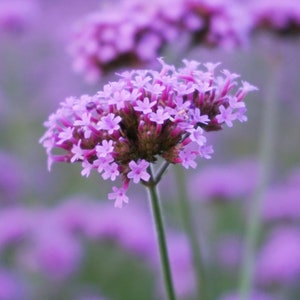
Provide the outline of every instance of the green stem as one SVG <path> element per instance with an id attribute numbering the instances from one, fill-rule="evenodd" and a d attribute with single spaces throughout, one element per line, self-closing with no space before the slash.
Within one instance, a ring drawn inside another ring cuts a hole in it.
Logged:
<path id="1" fill-rule="evenodd" d="M 160 257 L 161 265 L 163 276 L 166 294 L 168 300 L 176 300 L 172 279 L 171 272 L 166 243 L 166 239 L 164 227 L 162 214 L 157 190 L 157 183 L 154 182 L 152 173 L 151 172 L 152 185 L 151 181 L 147 186 L 149 193 L 149 197 L 151 204 L 152 211 L 155 227 L 157 238 Z"/>
<path id="2" fill-rule="evenodd" d="M 161 167 L 158 171 L 156 175 L 156 178 L 154 179 L 154 183 L 157 184 L 159 183 L 162 177 L 170 164 L 169 162 L 165 161 L 164 161 Z"/>
<path id="3" fill-rule="evenodd" d="M 250 202 L 249 212 L 249 217 L 246 232 L 245 253 L 241 273 L 240 290 L 241 300 L 245 300 L 249 299 L 253 284 L 255 257 L 256 248 L 261 230 L 262 224 L 261 212 L 263 200 L 265 195 L 266 189 L 269 183 L 274 153 L 274 138 L 276 130 L 277 98 L 278 93 L 279 77 L 280 73 L 278 65 L 280 61 L 272 61 L 272 66 L 276 67 L 272 71 L 270 81 L 268 87 L 267 94 L 264 100 L 262 129 L 259 154 L 260 158 L 260 168 L 258 185 Z"/>
<path id="4" fill-rule="evenodd" d="M 205 300 L 208 299 L 207 295 L 205 271 L 205 267 L 202 261 L 202 257 L 196 232 L 194 227 L 191 207 L 190 207 L 187 195 L 187 191 L 185 183 L 184 171 L 181 166 L 181 168 L 176 168 L 176 180 L 178 189 L 179 197 L 179 201 L 180 211 L 184 228 L 188 237 L 189 243 L 192 250 L 192 256 L 197 286 L 197 299 Z"/>

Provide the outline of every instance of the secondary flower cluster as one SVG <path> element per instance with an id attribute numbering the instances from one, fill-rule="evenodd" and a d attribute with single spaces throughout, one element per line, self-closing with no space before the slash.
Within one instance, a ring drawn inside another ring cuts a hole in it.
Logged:
<path id="1" fill-rule="evenodd" d="M 36 17 L 38 10 L 38 6 L 35 0 L 2 0 L 0 3 L 0 31 L 11 33 L 17 33 L 22 32 L 28 28 L 28 27 Z"/>
<path id="2" fill-rule="evenodd" d="M 211 46 L 221 45 L 225 46 L 241 44 L 247 39 L 250 26 L 247 16 L 236 3 L 220 1 L 202 0 L 158 0 L 152 1 L 130 0 L 128 1 L 119 1 L 117 10 L 115 4 L 105 6 L 97 12 L 86 16 L 78 25 L 69 49 L 74 60 L 73 65 L 75 71 L 84 73 L 89 81 L 94 81 L 108 72 L 122 66 L 145 66 L 155 61 L 156 57 L 161 55 L 162 51 L 168 44 L 176 42 L 180 38 L 180 45 L 184 44 L 182 36 L 187 36 L 191 45 L 202 43 Z"/>
<path id="3" fill-rule="evenodd" d="M 105 180 L 109 179 L 114 181 L 120 176 L 123 182 L 122 188 L 113 187 L 113 192 L 108 195 L 110 199 L 114 199 L 116 207 L 121 207 L 123 202 L 128 202 L 128 198 L 125 194 L 130 181 L 146 184 L 151 178 L 149 171 L 150 164 L 156 162 L 159 156 L 169 163 L 180 164 L 185 168 L 196 167 L 195 159 L 199 157 L 208 158 L 213 151 L 211 146 L 206 143 L 205 131 L 220 130 L 224 124 L 231 127 L 236 119 L 242 122 L 247 121 L 245 104 L 243 100 L 248 92 L 257 89 L 243 80 L 239 88 L 236 80 L 239 76 L 224 69 L 217 77 L 213 72 L 218 64 L 206 63 L 202 71 L 198 68 L 200 64 L 195 61 L 184 60 L 184 67 L 177 70 L 174 66 L 165 64 L 163 60 L 159 59 L 162 67 L 160 72 L 148 70 L 135 70 L 122 73 L 118 81 L 105 84 L 103 89 L 93 96 L 84 95 L 79 98 L 70 97 L 61 103 L 57 112 L 51 115 L 45 125 L 48 129 L 40 141 L 46 149 L 48 155 L 49 169 L 53 161 L 78 162 L 82 164 L 82 175 L 87 177 L 94 168 Z M 55 148 L 62 149 L 63 153 L 56 150 L 56 154 L 51 151 Z"/>
<path id="4" fill-rule="evenodd" d="M 249 9 L 253 18 L 253 22 L 254 30 L 260 29 L 266 29 L 274 33 L 285 35 L 298 34 L 300 33 L 300 2 L 297 0 L 288 0 L 284 1 L 278 0 L 266 0 L 262 1 L 254 1 L 249 2 Z"/>

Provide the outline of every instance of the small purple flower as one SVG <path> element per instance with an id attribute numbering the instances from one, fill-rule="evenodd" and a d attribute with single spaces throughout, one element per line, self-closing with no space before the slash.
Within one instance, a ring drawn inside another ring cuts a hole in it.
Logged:
<path id="1" fill-rule="evenodd" d="M 82 140 L 80 140 L 79 139 L 78 144 L 74 144 L 71 150 L 71 152 L 73 155 L 70 161 L 73 162 L 74 162 L 78 160 L 82 160 L 84 157 L 84 152 L 82 148 L 81 147 Z"/>
<path id="2" fill-rule="evenodd" d="M 134 106 L 134 110 L 137 111 L 143 112 L 144 114 L 148 114 L 152 112 L 152 107 L 157 103 L 154 101 L 150 102 L 149 99 L 150 98 L 145 97 L 143 101 L 139 100 L 136 102 L 136 106 Z"/>
<path id="3" fill-rule="evenodd" d="M 81 175 L 87 177 L 89 177 L 90 173 L 93 168 L 93 165 L 88 162 L 89 161 L 84 160 L 82 163 L 82 168 Z"/>
<path id="4" fill-rule="evenodd" d="M 188 150 L 184 150 L 179 153 L 179 156 L 182 166 L 187 169 L 190 168 L 190 167 L 195 169 L 197 165 L 197 163 L 195 161 L 197 154 L 193 151 Z"/>
<path id="5" fill-rule="evenodd" d="M 98 157 L 106 157 L 107 155 L 112 153 L 114 148 L 113 146 L 113 142 L 112 140 L 106 141 L 108 140 L 103 140 L 102 144 L 98 146 L 96 146 L 96 150 Z"/>
<path id="6" fill-rule="evenodd" d="M 133 161 L 131 161 L 128 166 L 129 166 L 130 170 L 131 170 L 127 175 L 128 178 L 133 180 L 134 183 L 139 183 L 141 179 L 142 180 L 147 181 L 150 179 L 150 176 L 148 172 L 147 173 L 147 168 L 148 168 L 150 164 L 146 161 L 145 160 L 141 160 L 137 162 Z"/>
<path id="7" fill-rule="evenodd" d="M 113 192 L 109 193 L 108 195 L 108 199 L 113 200 L 115 200 L 114 205 L 115 207 L 122 208 L 123 203 L 128 203 L 129 199 L 126 195 L 126 189 L 123 188 L 113 187 Z"/>
<path id="8" fill-rule="evenodd" d="M 220 112 L 220 114 L 216 116 L 216 119 L 218 122 L 220 124 L 224 122 L 225 122 L 228 127 L 232 127 L 233 125 L 232 120 L 233 122 L 236 118 L 235 113 L 234 115 L 231 107 L 229 107 L 225 108 L 222 104 L 219 108 Z"/>
<path id="9" fill-rule="evenodd" d="M 194 142 L 200 146 L 204 145 L 206 142 L 206 137 L 203 135 L 204 131 L 202 128 L 198 127 L 196 129 L 192 128 L 194 129 L 187 130 L 190 134 L 189 138 Z"/>
<path id="10" fill-rule="evenodd" d="M 102 174 L 102 178 L 105 180 L 110 179 L 111 181 L 115 181 L 117 177 L 120 173 L 118 169 L 118 165 L 114 162 L 110 164 L 107 164 L 105 168 L 103 173 Z"/>
<path id="11" fill-rule="evenodd" d="M 157 124 L 162 124 L 167 120 L 170 118 L 170 114 L 163 109 L 162 107 L 158 107 L 157 111 L 150 114 L 149 119 Z"/>
<path id="12" fill-rule="evenodd" d="M 113 134 L 112 133 L 120 128 L 119 124 L 121 120 L 121 118 L 120 116 L 116 116 L 112 113 L 109 113 L 109 114 L 103 117 L 102 118 L 97 124 L 97 129 L 100 130 L 107 130 L 109 134 Z"/>

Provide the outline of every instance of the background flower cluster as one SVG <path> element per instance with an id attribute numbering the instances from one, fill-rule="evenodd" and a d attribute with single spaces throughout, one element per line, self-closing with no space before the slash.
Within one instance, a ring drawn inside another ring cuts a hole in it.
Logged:
<path id="1" fill-rule="evenodd" d="M 108 83 L 121 79 L 113 73 L 131 69 L 150 68 L 159 72 L 161 67 L 157 61 L 157 56 L 163 56 L 166 64 L 175 65 L 176 69 L 183 67 L 182 60 L 221 63 L 214 72 L 222 79 L 221 69 L 230 70 L 259 88 L 259 92 L 248 94 L 248 123 L 236 123 L 233 128 L 205 133 L 206 143 L 215 147 L 212 160 L 196 159 L 197 168 L 186 170 L 186 184 L 201 242 L 204 246 L 203 255 L 210 271 L 209 279 L 216 283 L 213 298 L 223 300 L 238 299 L 238 286 L 244 251 L 244 234 L 252 199 L 259 185 L 261 167 L 259 144 L 266 120 L 265 101 L 272 93 L 277 110 L 272 149 L 273 160 L 262 202 L 262 229 L 254 264 L 255 278 L 251 299 L 297 300 L 299 295 L 300 263 L 300 216 L 299 97 L 299 48 L 300 9 L 297 1 L 240 1 L 236 2 L 191 0 L 181 1 L 130 1 L 81 1 L 1 0 L 0 8 L 0 300 L 68 299 L 77 300 L 160 299 L 162 291 L 158 258 L 146 196 L 142 187 L 135 185 L 127 192 L 131 203 L 118 210 L 106 199 L 112 188 L 97 172 L 91 172 L 88 179 L 81 176 L 82 164 L 53 164 L 51 174 L 47 170 L 46 155 L 38 140 L 44 133 L 43 121 L 69 96 L 96 95 Z M 176 290 L 179 299 L 193 299 L 195 282 L 189 247 L 179 218 L 178 187 L 171 167 L 159 186 L 164 207 L 170 256 Z M 142 105 L 152 106 L 151 101 L 140 103 L 137 98 L 135 105 L 137 114 Z M 91 80 L 85 81 L 82 75 L 73 72 L 72 66 Z M 118 8 L 111 12 L 111 4 Z M 140 180 L 132 174 L 132 181 Z"/>

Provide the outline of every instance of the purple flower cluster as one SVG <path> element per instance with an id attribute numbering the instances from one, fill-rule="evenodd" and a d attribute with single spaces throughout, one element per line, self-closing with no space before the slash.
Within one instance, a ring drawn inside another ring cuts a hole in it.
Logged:
<path id="1" fill-rule="evenodd" d="M 243 198 L 243 197 L 248 196 L 253 192 L 257 184 L 258 164 L 255 160 L 247 159 L 242 160 L 223 165 L 211 165 L 203 168 L 194 174 L 192 174 L 188 181 L 190 195 L 192 199 L 203 201 L 231 201 Z"/>
<path id="2" fill-rule="evenodd" d="M 263 207 L 263 216 L 266 221 L 274 222 L 278 221 L 299 222 L 300 218 L 300 204 L 299 200 L 300 192 L 300 167 L 296 168 L 289 174 L 287 179 L 282 184 L 278 185 L 274 185 L 269 188 L 265 196 Z"/>
<path id="3" fill-rule="evenodd" d="M 59 205 L 52 208 L 42 207 L 33 209 L 24 207 L 12 208 L 4 208 L 0 213 L 0 256 L 9 251 L 14 261 L 14 265 L 25 274 L 36 274 L 44 278 L 50 284 L 55 284 L 59 281 L 64 282 L 80 272 L 85 260 L 85 240 L 98 242 L 111 241 L 120 248 L 142 259 L 151 271 L 159 273 L 160 263 L 150 217 L 147 211 L 137 206 L 130 206 L 124 211 L 116 211 L 109 205 L 96 201 L 75 197 L 64 201 Z M 180 233 L 168 230 L 168 236 L 170 256 L 172 263 L 172 269 L 178 294 L 183 295 L 189 294 L 194 290 L 194 285 L 190 250 L 184 235 Z M 16 291 L 16 281 L 13 286 L 7 275 L 3 273 L 0 265 L 0 299 L 10 299 L 1 296 Z M 156 284 L 161 284 L 159 279 Z"/>
<path id="4" fill-rule="evenodd" d="M 210 158 L 212 151 L 212 145 L 207 145 L 205 131 L 220 130 L 224 124 L 231 127 L 236 120 L 243 122 L 248 119 L 245 115 L 246 107 L 243 101 L 247 93 L 257 89 L 245 81 L 238 87 L 237 75 L 225 69 L 217 76 L 213 73 L 218 64 L 204 63 L 204 70 L 200 70 L 198 62 L 184 60 L 184 67 L 176 70 L 174 66 L 165 64 L 160 58 L 162 67 L 160 72 L 148 70 L 134 70 L 122 73 L 119 81 L 107 83 L 103 89 L 93 96 L 70 97 L 60 104 L 60 108 L 53 114 L 49 118 L 45 125 L 48 129 L 42 137 L 40 141 L 46 149 L 48 156 L 48 165 L 50 170 L 52 162 L 80 162 L 82 166 L 82 175 L 88 177 L 93 169 L 97 171 L 104 180 L 115 181 L 118 177 L 122 178 L 123 184 L 121 188 L 113 187 L 113 192 L 108 195 L 109 199 L 115 200 L 115 206 L 120 207 L 129 201 L 126 192 L 130 181 L 147 184 L 151 179 L 148 167 L 161 156 L 167 163 L 180 164 L 185 168 L 196 168 L 196 157 Z M 60 153 L 53 154 L 52 149 L 61 149 Z"/>
<path id="5" fill-rule="evenodd" d="M 104 7 L 98 12 L 89 15 L 77 25 L 69 50 L 74 59 L 73 66 L 75 71 L 84 73 L 89 81 L 95 81 L 104 74 L 119 67 L 130 65 L 134 67 L 151 63 L 162 54 L 162 50 L 168 45 L 174 43 L 184 35 L 188 36 L 192 45 L 203 43 L 210 46 L 227 46 L 244 43 L 247 38 L 250 24 L 247 20 L 247 16 L 236 2 L 228 1 L 219 1 L 197 0 L 156 0 L 151 2 L 136 0 L 118 1 L 118 7 L 113 3 Z"/>
<path id="6" fill-rule="evenodd" d="M 251 13 L 253 17 L 253 22 L 254 30 L 260 29 L 266 29 L 275 33 L 282 34 L 300 34 L 300 2 L 297 0 L 287 0 L 283 1 L 279 0 L 266 0 L 262 1 L 258 0 L 249 3 Z"/>
<path id="7" fill-rule="evenodd" d="M 296 227 L 286 227 L 273 228 L 273 230 L 266 240 L 260 251 L 258 258 L 256 269 L 257 275 L 257 283 L 267 285 L 278 284 L 290 284 L 299 282 L 300 276 L 300 230 Z"/>
<path id="8" fill-rule="evenodd" d="M 31 24 L 33 19 L 36 17 L 37 11 L 37 3 L 33 0 L 1 0 L 0 5 L 0 31 L 2 30 L 6 32 L 12 33 L 16 33 L 23 32 Z"/>
<path id="9" fill-rule="evenodd" d="M 252 291 L 247 299 L 250 300 L 273 300 L 278 299 L 276 296 L 276 298 L 272 296 L 265 293 L 266 292 L 255 290 L 257 291 Z M 238 300 L 242 299 L 238 292 L 232 292 L 234 293 L 229 293 L 221 297 L 220 300 Z"/>
<path id="10" fill-rule="evenodd" d="M 0 207 L 4 205 L 12 204 L 18 202 L 17 200 L 24 189 L 25 173 L 23 169 L 22 171 L 21 163 L 17 157 L 7 152 L 0 149 L 0 167 L 1 165 L 0 174 Z"/>

